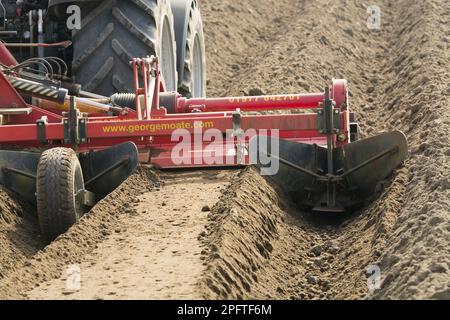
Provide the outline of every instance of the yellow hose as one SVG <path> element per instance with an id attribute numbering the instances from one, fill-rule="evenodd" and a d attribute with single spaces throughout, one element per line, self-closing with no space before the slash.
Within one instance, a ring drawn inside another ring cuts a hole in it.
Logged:
<path id="1" fill-rule="evenodd" d="M 110 110 L 109 106 L 89 99 L 81 98 L 76 98 L 76 106 L 79 111 L 83 113 L 96 114 L 107 114 Z M 63 105 L 56 102 L 51 101 L 42 99 L 38 99 L 38 106 L 43 109 L 49 109 L 63 111 L 68 112 L 70 109 L 70 97 L 67 97 Z"/>

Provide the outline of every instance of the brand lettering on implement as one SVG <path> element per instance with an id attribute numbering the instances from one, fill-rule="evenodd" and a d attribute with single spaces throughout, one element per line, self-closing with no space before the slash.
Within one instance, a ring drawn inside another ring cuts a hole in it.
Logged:
<path id="1" fill-rule="evenodd" d="M 203 122 L 197 121 L 193 123 L 189 122 L 166 123 L 152 124 L 130 125 L 109 125 L 102 128 L 104 133 L 127 133 L 132 134 L 137 133 L 146 134 L 151 133 L 155 133 L 159 131 L 165 131 L 185 129 L 189 130 L 192 129 L 207 129 L 214 128 L 214 123 L 210 121 Z"/>
<path id="2" fill-rule="evenodd" d="M 247 97 L 229 98 L 229 103 L 236 104 L 257 103 L 261 102 L 280 101 L 297 101 L 301 100 L 301 97 L 297 95 L 283 95 L 279 96 L 275 96 L 253 97 Z"/>

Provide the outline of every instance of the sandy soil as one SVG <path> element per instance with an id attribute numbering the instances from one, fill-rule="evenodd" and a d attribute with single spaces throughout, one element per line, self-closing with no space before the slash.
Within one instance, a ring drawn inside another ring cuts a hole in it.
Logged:
<path id="1" fill-rule="evenodd" d="M 81 283 L 80 290 L 67 290 L 67 280 L 73 273 L 59 279 L 47 283 L 28 294 L 29 299 L 198 299 L 202 298 L 195 281 L 202 276 L 205 268 L 201 258 L 203 247 L 198 239 L 205 230 L 209 210 L 218 202 L 222 190 L 228 186 L 228 172 L 194 173 L 183 173 L 161 176 L 162 182 L 159 188 L 132 199 L 132 216 L 123 220 L 123 224 L 115 230 L 113 235 L 100 244 L 79 266 Z M 195 194 L 191 194 L 190 190 L 196 190 Z"/>
<path id="2" fill-rule="evenodd" d="M 360 0 L 318 1 L 279 0 L 249 1 L 213 0 L 203 2 L 209 73 L 209 95 L 238 95 L 256 93 L 291 93 L 319 91 L 333 78 L 348 78 L 351 91 L 351 108 L 358 113 L 363 138 L 396 128 L 404 131 L 410 143 L 410 155 L 404 166 L 380 186 L 379 190 L 362 210 L 343 216 L 325 217 L 297 211 L 284 194 L 252 168 L 241 171 L 176 173 L 162 174 L 143 168 L 100 204 L 76 226 L 49 246 L 45 246 L 38 233 L 33 208 L 0 189 L 0 298 L 53 298 L 62 299 L 85 298 L 186 298 L 229 299 L 233 298 L 318 299 L 450 299 L 450 227 L 450 84 L 450 2 L 444 1 L 378 0 L 382 16 L 381 30 L 368 30 L 366 4 Z M 73 263 L 81 266 L 82 290 L 71 294 L 64 287 L 67 267 Z M 381 289 L 373 292 L 368 289 L 366 267 L 377 265 L 381 272 Z M 201 212 L 207 204 L 212 212 Z"/>
<path id="3" fill-rule="evenodd" d="M 2 263 L 4 255 L 7 259 L 10 246 L 15 252 L 26 257 L 11 265 L 9 272 L 2 275 L 0 282 L 0 299 L 18 299 L 27 297 L 27 292 L 48 281 L 60 278 L 67 270 L 69 266 L 80 263 L 104 241 L 115 232 L 116 228 L 120 227 L 134 212 L 130 207 L 131 200 L 160 186 L 160 180 L 155 173 L 147 168 L 140 168 L 134 175 L 101 202 L 75 226 L 51 244 L 45 247 L 40 242 L 36 243 L 31 241 L 23 242 L 18 242 L 13 239 L 8 239 L 2 244 L 1 249 Z M 16 237 L 30 236 L 27 230 L 37 228 L 36 223 L 19 217 L 16 221 L 12 221 L 5 225 L 16 232 Z M 9 199 L 18 205 L 19 211 L 29 208 L 15 198 Z M 37 240 L 41 238 L 36 235 Z M 27 252 L 32 252 L 27 256 Z"/>
<path id="4" fill-rule="evenodd" d="M 229 283 L 239 283 L 240 276 L 224 268 L 231 265 L 222 261 L 234 260 L 236 266 L 249 260 L 252 271 L 255 255 L 243 249 L 240 256 L 228 250 L 223 239 L 223 247 L 213 245 L 214 252 L 219 251 L 221 258 L 210 270 L 210 277 L 204 281 L 211 290 L 210 297 L 234 297 L 323 298 L 410 298 L 450 298 L 449 253 L 449 223 L 450 194 L 448 181 L 450 172 L 449 151 L 449 57 L 450 14 L 448 2 L 441 1 L 421 2 L 417 1 L 379 2 L 382 14 L 382 28 L 378 31 L 369 30 L 366 24 L 367 16 L 365 4 L 359 1 L 294 1 L 291 6 L 290 15 L 284 18 L 265 42 L 251 42 L 245 62 L 245 69 L 235 73 L 232 82 L 225 82 L 218 88 L 226 88 L 225 94 L 250 93 L 254 91 L 267 93 L 319 91 L 331 78 L 346 77 L 350 83 L 352 108 L 358 113 L 363 137 L 394 129 L 404 130 L 412 149 L 408 161 L 392 180 L 385 183 L 383 191 L 373 197 L 375 201 L 346 221 L 336 224 L 320 221 L 311 225 L 302 213 L 296 215 L 301 220 L 293 222 L 286 219 L 278 226 L 280 235 L 271 241 L 269 246 L 274 248 L 259 274 L 260 281 L 249 281 L 250 286 L 243 291 Z M 369 292 L 365 269 L 370 265 L 377 265 L 381 270 L 381 290 Z M 242 186 L 242 192 L 249 192 L 252 186 Z M 221 273 L 222 268 L 226 270 L 227 277 Z M 241 11 L 249 9 L 242 4 Z M 241 267 L 235 270 L 249 270 Z"/>

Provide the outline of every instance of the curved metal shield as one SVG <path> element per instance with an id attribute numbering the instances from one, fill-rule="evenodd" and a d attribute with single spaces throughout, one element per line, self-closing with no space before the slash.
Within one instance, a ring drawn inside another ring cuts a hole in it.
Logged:
<path id="1" fill-rule="evenodd" d="M 12 151 L 0 150 L 0 183 L 8 189 L 18 194 L 31 203 L 36 203 L 36 174 L 39 161 L 41 154 L 39 153 L 16 151 Z"/>
<path id="2" fill-rule="evenodd" d="M 135 144 L 131 142 L 128 142 L 100 151 L 88 153 L 79 157 L 83 171 L 86 189 L 94 193 L 97 201 L 104 198 L 126 180 L 135 170 L 139 163 L 138 154 L 138 150 Z"/>
<path id="3" fill-rule="evenodd" d="M 334 172 L 328 172 L 327 149 L 316 145 L 310 145 L 288 141 L 274 137 L 257 136 L 250 141 L 250 150 L 257 150 L 258 157 L 252 156 L 253 163 L 264 169 L 268 164 L 261 161 L 261 155 L 269 156 L 272 161 L 279 161 L 279 171 L 269 177 L 287 193 L 291 196 L 293 200 L 301 206 L 317 211 L 326 212 L 343 212 L 361 203 L 375 191 L 377 184 L 388 177 L 395 169 L 399 167 L 406 158 L 408 153 L 408 146 L 406 138 L 402 132 L 396 131 L 346 145 L 333 151 L 333 164 Z M 279 143 L 279 154 L 271 154 L 269 146 L 275 143 Z M 260 139 L 268 142 L 261 144 Z"/>

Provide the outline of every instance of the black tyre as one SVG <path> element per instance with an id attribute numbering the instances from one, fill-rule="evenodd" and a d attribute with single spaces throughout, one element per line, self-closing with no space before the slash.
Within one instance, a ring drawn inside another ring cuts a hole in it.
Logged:
<path id="1" fill-rule="evenodd" d="M 176 54 L 176 46 L 173 25 L 173 18 L 169 0 L 106 0 L 95 2 L 82 7 L 82 29 L 73 33 L 74 56 L 72 66 L 73 72 L 78 82 L 82 84 L 84 90 L 93 92 L 107 96 L 117 92 L 134 92 L 133 72 L 129 63 L 133 57 L 144 57 L 154 55 L 159 57 L 161 70 L 167 91 L 176 91 L 177 85 Z"/>
<path id="2" fill-rule="evenodd" d="M 177 45 L 178 92 L 184 96 L 189 98 L 194 97 L 206 97 L 206 64 L 205 45 L 203 27 L 201 15 L 197 0 L 171 0 L 171 4 L 174 16 L 175 34 Z"/>
<path id="3" fill-rule="evenodd" d="M 51 241 L 64 233 L 74 224 L 87 212 L 87 208 L 77 201 L 76 196 L 80 191 L 84 190 L 84 183 L 82 170 L 76 154 L 72 149 L 62 148 L 55 148 L 45 151 L 42 155 L 38 166 L 37 175 L 37 200 L 38 218 L 42 233 Z"/>

